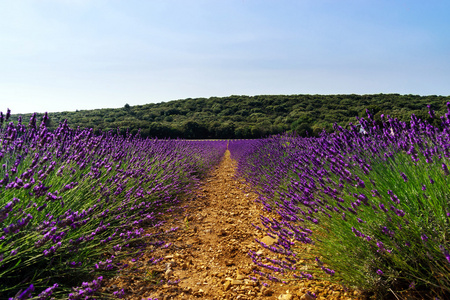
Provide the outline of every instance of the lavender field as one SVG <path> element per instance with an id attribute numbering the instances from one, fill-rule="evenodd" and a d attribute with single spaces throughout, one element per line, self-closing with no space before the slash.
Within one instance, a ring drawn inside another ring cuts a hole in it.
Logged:
<path id="1" fill-rule="evenodd" d="M 277 255 L 278 259 L 266 257 L 254 251 L 249 253 L 260 268 L 254 272 L 274 282 L 320 279 L 340 283 L 347 287 L 364 291 L 369 295 L 382 299 L 389 297 L 398 299 L 405 295 L 446 300 L 450 295 L 450 174 L 449 170 L 450 148 L 450 103 L 447 103 L 448 113 L 441 117 L 440 128 L 434 127 L 412 115 L 410 123 L 401 122 L 388 116 L 381 115 L 381 119 L 375 120 L 368 111 L 368 118 L 358 120 L 362 126 L 362 130 L 351 124 L 347 129 L 336 125 L 334 134 L 323 133 L 320 138 L 302 138 L 289 135 L 282 135 L 254 141 L 240 141 L 230 142 L 229 150 L 239 158 L 238 173 L 260 194 L 259 201 L 267 213 L 277 217 L 260 216 L 263 226 L 254 225 L 278 241 L 273 245 L 260 244 Z M 431 109 L 430 117 L 437 118 Z"/>
<path id="2" fill-rule="evenodd" d="M 124 259 L 139 257 L 146 242 L 145 229 L 162 226 L 161 216 L 167 215 L 197 188 L 200 179 L 218 164 L 228 147 L 234 160 L 238 161 L 237 178 L 243 179 L 259 196 L 258 201 L 262 208 L 261 223 L 253 226 L 276 240 L 272 246 L 258 240 L 259 244 L 276 255 L 277 260 L 250 249 L 249 254 L 257 267 L 253 275 L 273 282 L 292 283 L 307 280 L 323 280 L 333 282 L 377 298 L 427 295 L 441 300 L 450 296 L 450 172 L 448 168 L 450 155 L 450 102 L 448 113 L 441 117 L 441 126 L 435 127 L 412 116 L 408 124 L 384 115 L 376 121 L 368 111 L 368 119 L 357 119 L 362 129 L 352 124 L 345 129 L 336 124 L 334 133 L 324 133 L 318 138 L 304 138 L 286 134 L 258 140 L 203 141 L 145 139 L 127 134 L 123 136 L 111 132 L 97 135 L 90 129 L 72 129 L 64 122 L 52 133 L 46 127 L 46 115 L 39 122 L 34 115 L 28 122 L 8 123 L 10 112 L 0 114 L 0 158 L 2 166 L 0 170 L 0 299 L 102 299 L 123 297 L 123 290 L 101 291 L 104 281 L 126 267 Z M 162 235 L 152 241 L 154 247 L 169 247 Z M 153 257 L 153 264 L 161 263 L 162 257 Z M 430 117 L 436 118 L 431 108 Z M 312 290 L 309 297 L 316 298 Z"/>
<path id="3" fill-rule="evenodd" d="M 140 255 L 138 245 L 143 244 L 144 228 L 161 226 L 160 215 L 170 213 L 170 209 L 193 190 L 201 177 L 219 162 L 226 149 L 226 142 L 142 139 L 137 136 L 122 136 L 111 133 L 96 135 L 90 130 L 71 129 L 64 122 L 52 133 L 45 127 L 46 117 L 39 123 L 34 115 L 25 125 L 20 118 L 18 124 L 8 123 L 10 111 L 5 114 L 0 113 L 0 159 L 1 163 L 0 176 L 0 299 L 77 299 L 121 297 L 121 291 L 115 291 L 108 295 L 99 295 L 98 291 L 105 277 L 126 266 L 121 263 L 122 258 Z M 159 247 L 167 246 L 165 241 L 161 239 L 153 244 Z M 156 257 L 154 263 L 162 260 Z"/>

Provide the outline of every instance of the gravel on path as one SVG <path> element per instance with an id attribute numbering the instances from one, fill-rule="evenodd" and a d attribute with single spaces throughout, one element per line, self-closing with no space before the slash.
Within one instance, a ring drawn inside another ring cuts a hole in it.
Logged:
<path id="1" fill-rule="evenodd" d="M 253 272 L 255 266 L 247 253 L 250 249 L 269 256 L 268 251 L 255 242 L 255 238 L 261 239 L 265 238 L 264 234 L 255 229 L 251 223 L 260 225 L 261 207 L 255 202 L 257 195 L 249 191 L 245 184 L 235 179 L 236 162 L 230 158 L 228 149 L 221 163 L 205 178 L 196 192 L 195 199 L 185 202 L 186 205 L 174 210 L 172 214 L 165 216 L 167 222 L 157 230 L 168 232 L 164 237 L 165 243 L 172 243 L 166 249 L 146 247 L 140 261 L 130 261 L 131 268 L 109 281 L 109 288 L 125 290 L 125 299 L 157 299 L 161 300 L 176 299 L 282 299 L 288 300 L 303 299 L 313 299 L 305 291 L 314 292 L 319 296 L 315 299 L 355 299 L 359 295 L 355 292 L 345 291 L 339 286 L 327 282 L 313 281 L 300 281 L 293 285 L 272 283 L 267 287 L 249 278 L 258 277 Z M 164 260 L 155 265 L 151 263 L 151 257 L 164 257 Z M 169 230 L 176 227 L 180 229 L 173 231 Z M 154 229 L 148 231 L 154 234 Z"/>

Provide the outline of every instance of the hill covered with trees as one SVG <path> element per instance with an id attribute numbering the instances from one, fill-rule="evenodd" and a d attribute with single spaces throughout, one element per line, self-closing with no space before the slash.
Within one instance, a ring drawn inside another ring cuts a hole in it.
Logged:
<path id="1" fill-rule="evenodd" d="M 377 118 L 382 114 L 389 115 L 404 121 L 409 120 L 411 114 L 415 114 L 418 118 L 430 120 L 427 105 L 441 115 L 447 111 L 445 104 L 450 101 L 450 96 L 429 96 L 386 94 L 360 95 L 351 94 L 347 95 L 271 95 L 218 97 L 177 100 L 162 103 L 131 106 L 127 104 L 122 108 L 110 109 L 83 110 L 72 112 L 49 113 L 49 128 L 53 129 L 66 118 L 70 127 L 93 128 L 96 132 L 100 131 L 119 130 L 122 134 L 128 131 L 134 134 L 140 130 L 141 137 L 162 137 L 195 139 L 212 138 L 226 139 L 237 138 L 256 138 L 288 131 L 295 131 L 300 135 L 317 135 L 323 130 L 332 131 L 332 124 L 337 123 L 344 127 L 350 122 L 357 123 L 355 117 L 366 116 L 366 108 Z M 22 115 L 25 123 L 31 115 Z M 17 120 L 18 115 L 13 115 L 12 119 Z M 440 122 L 434 118 L 433 122 Z"/>

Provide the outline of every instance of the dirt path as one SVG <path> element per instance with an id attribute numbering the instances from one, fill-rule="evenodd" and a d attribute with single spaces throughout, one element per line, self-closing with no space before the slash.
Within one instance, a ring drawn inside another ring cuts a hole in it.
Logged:
<path id="1" fill-rule="evenodd" d="M 246 193 L 244 184 L 234 180 L 235 161 L 231 160 L 229 151 L 227 151 L 221 163 L 204 182 L 195 200 L 189 202 L 188 206 L 173 212 L 173 217 L 162 227 L 166 232 L 175 227 L 180 228 L 167 234 L 165 241 L 173 243 L 165 249 L 158 248 L 154 251 L 147 247 L 142 257 L 137 262 L 129 262 L 133 267 L 110 282 L 113 288 L 124 288 L 127 299 L 141 299 L 156 298 L 160 300 L 179 299 L 313 299 L 305 295 L 306 289 L 325 295 L 317 299 L 348 299 L 349 294 L 345 293 L 335 286 L 327 286 L 323 283 L 304 282 L 295 287 L 273 282 L 268 288 L 249 278 L 256 275 L 252 272 L 254 267 L 247 250 L 264 251 L 253 239 L 264 237 L 251 224 L 260 224 L 259 216 L 260 210 L 254 201 L 258 195 L 251 193 Z M 151 263 L 153 257 L 163 256 L 165 260 L 155 265 Z M 170 283 L 157 284 L 163 278 Z"/>

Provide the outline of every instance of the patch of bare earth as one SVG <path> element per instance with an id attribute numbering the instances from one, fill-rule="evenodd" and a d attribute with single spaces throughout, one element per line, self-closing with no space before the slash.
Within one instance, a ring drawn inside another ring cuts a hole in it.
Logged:
<path id="1" fill-rule="evenodd" d="M 269 287 L 265 287 L 258 281 L 251 280 L 249 276 L 259 277 L 252 272 L 255 267 L 247 253 L 251 250 L 270 255 L 267 251 L 255 242 L 255 238 L 264 239 L 263 234 L 255 229 L 251 224 L 260 224 L 261 209 L 255 201 L 258 195 L 246 191 L 246 186 L 233 178 L 237 163 L 231 159 L 228 150 L 221 163 L 203 182 L 194 199 L 188 202 L 186 207 L 175 209 L 172 214 L 165 216 L 167 222 L 159 230 L 168 232 L 170 228 L 179 227 L 178 230 L 165 234 L 164 241 L 173 243 L 165 249 L 149 246 L 143 251 L 144 255 L 136 262 L 129 261 L 130 267 L 108 282 L 109 288 L 125 289 L 125 299 L 141 299 L 156 298 L 161 300 L 172 299 L 312 299 L 305 291 L 316 292 L 317 299 L 354 299 L 357 293 L 343 291 L 341 287 L 324 281 L 298 281 L 293 285 L 271 283 Z M 164 257 L 164 260 L 156 264 L 152 264 L 151 257 Z M 155 233 L 155 229 L 149 229 L 149 233 Z"/>

